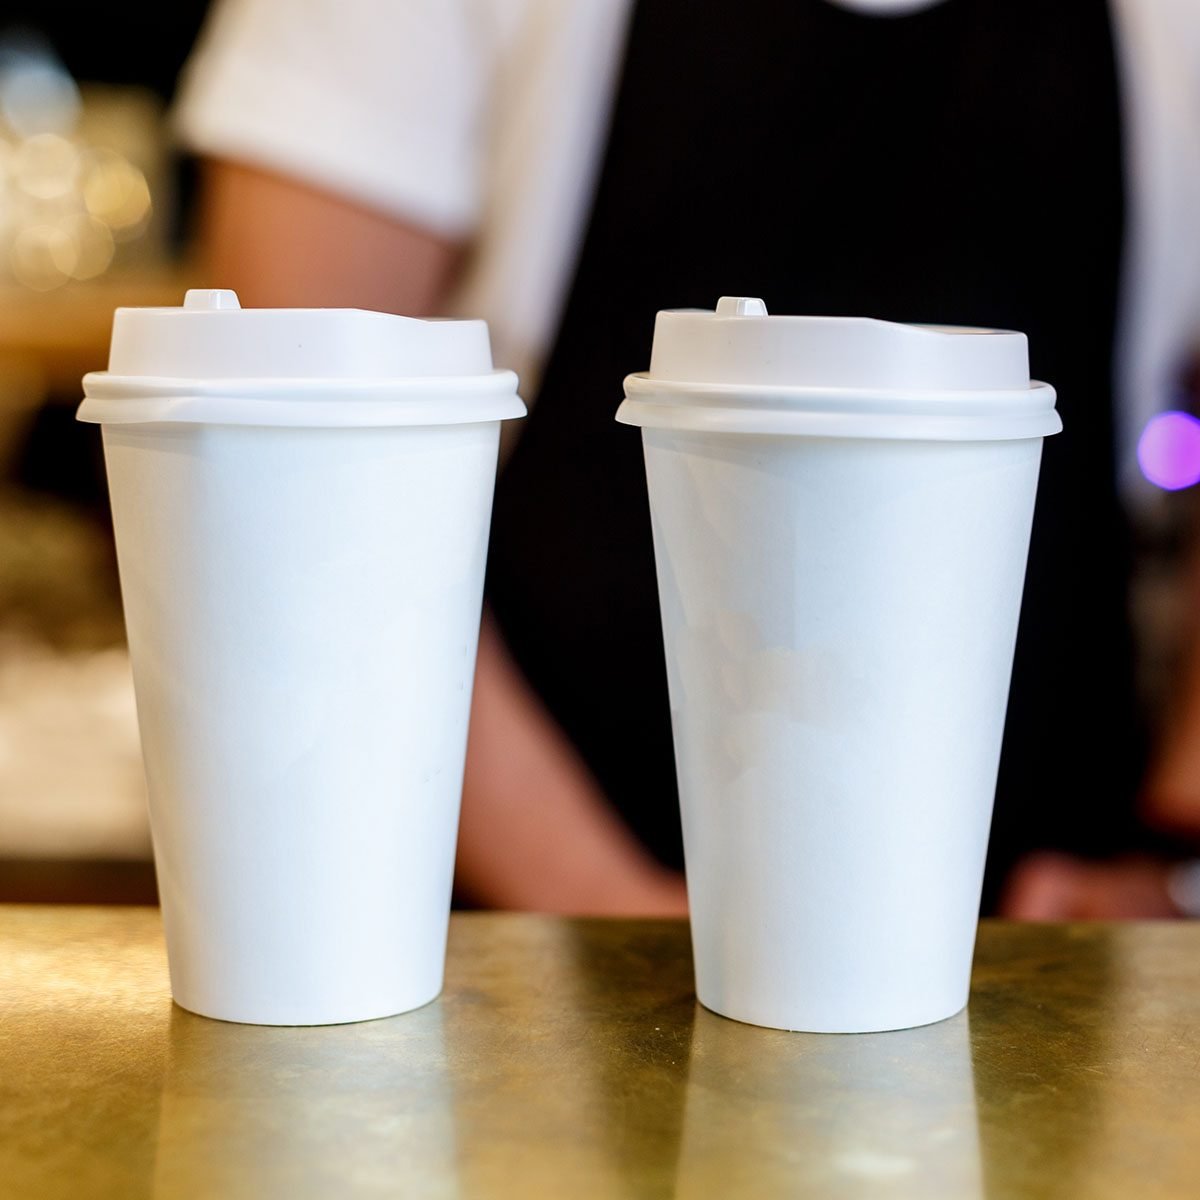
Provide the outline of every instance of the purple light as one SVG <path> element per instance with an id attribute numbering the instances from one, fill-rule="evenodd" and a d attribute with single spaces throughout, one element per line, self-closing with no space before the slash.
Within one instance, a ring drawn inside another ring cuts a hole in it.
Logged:
<path id="1" fill-rule="evenodd" d="M 1173 491 L 1189 487 L 1200 481 L 1200 420 L 1186 413 L 1175 411 L 1168 411 L 1155 416 L 1147 423 L 1139 440 L 1137 455 L 1140 467 L 1145 477 L 1160 488 Z"/>

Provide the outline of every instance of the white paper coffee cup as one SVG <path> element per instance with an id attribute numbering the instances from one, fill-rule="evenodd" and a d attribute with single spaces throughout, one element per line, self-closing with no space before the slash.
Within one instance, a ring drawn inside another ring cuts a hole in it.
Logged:
<path id="1" fill-rule="evenodd" d="M 768 317 L 760 301 L 729 297 L 715 311 L 659 313 L 650 372 L 629 377 L 618 419 L 643 429 L 683 821 L 698 997 L 708 1009 L 748 1023 L 815 1032 L 879 1031 L 931 1023 L 958 1012 L 966 1003 L 983 872 L 1043 437 L 1061 429 L 1050 386 L 1029 381 L 1026 339 L 1020 333 L 909 326 L 855 318 Z"/>
<path id="2" fill-rule="evenodd" d="M 190 292 L 182 308 L 117 310 L 108 372 L 87 375 L 80 419 L 102 424 L 173 991 L 184 1009 L 230 1021 L 298 1025 L 348 1022 L 396 1014 L 428 1003 L 441 987 L 467 728 L 500 421 L 524 414 L 511 372 L 494 371 L 484 323 L 424 321 L 354 310 L 240 310 L 233 292 Z"/>

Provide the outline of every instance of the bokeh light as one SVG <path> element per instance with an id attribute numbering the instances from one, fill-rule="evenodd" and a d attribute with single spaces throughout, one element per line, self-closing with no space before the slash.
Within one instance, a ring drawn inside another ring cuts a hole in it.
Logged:
<path id="1" fill-rule="evenodd" d="M 1148 422 L 1139 440 L 1138 449 L 1138 461 L 1143 474 L 1150 482 L 1163 489 L 1174 491 L 1193 486 L 1200 481 L 1200 420 L 1185 412 L 1169 411 L 1157 415 Z"/>
<path id="2" fill-rule="evenodd" d="M 149 188 L 144 174 L 124 157 L 109 151 L 97 151 L 92 156 L 83 185 L 83 197 L 87 210 L 111 229 L 115 237 L 122 238 L 141 231 L 151 212 L 151 200 Z"/>
<path id="3" fill-rule="evenodd" d="M 0 54 L 0 112 L 9 127 L 20 135 L 28 137 L 43 133 L 68 133 L 74 128 L 80 112 L 81 100 L 77 85 L 43 41 L 28 40 L 7 43 Z"/>
<path id="4" fill-rule="evenodd" d="M 0 286 L 10 280 L 36 291 L 49 291 L 77 281 L 91 280 L 145 257 L 146 235 L 151 231 L 154 208 L 149 180 L 135 159 L 156 162 L 152 147 L 157 143 L 143 103 L 133 95 L 101 88 L 81 91 L 47 41 L 35 35 L 0 31 Z"/>
<path id="5" fill-rule="evenodd" d="M 60 222 L 59 226 L 73 242 L 77 250 L 76 260 L 70 272 L 72 278 L 78 280 L 94 279 L 108 269 L 114 255 L 114 239 L 108 227 L 96 218 L 85 214 L 73 214 Z"/>
<path id="6" fill-rule="evenodd" d="M 80 154 L 72 142 L 56 134 L 43 133 L 31 137 L 20 143 L 12 160 L 12 173 L 16 185 L 29 196 L 39 200 L 53 200 L 69 196 L 75 187 L 80 167 Z"/>
<path id="7" fill-rule="evenodd" d="M 10 264 L 14 275 L 18 280 L 34 290 L 47 291 L 59 286 L 70 278 L 78 263 L 79 251 L 76 241 L 67 230 L 51 225 L 33 225 L 22 228 L 13 241 L 10 253 Z"/>

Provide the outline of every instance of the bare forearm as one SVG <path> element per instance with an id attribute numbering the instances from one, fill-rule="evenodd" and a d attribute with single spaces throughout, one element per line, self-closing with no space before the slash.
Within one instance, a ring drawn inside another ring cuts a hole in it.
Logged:
<path id="1" fill-rule="evenodd" d="M 462 247 L 420 228 L 279 175 L 228 161 L 209 161 L 204 166 L 199 255 L 206 285 L 236 288 L 246 306 L 360 307 L 420 316 L 440 311 L 462 253 Z"/>
<path id="2" fill-rule="evenodd" d="M 682 878 L 656 864 L 611 809 L 568 743 L 519 674 L 490 620 L 485 619 L 481 637 L 464 792 L 459 849 L 459 885 L 474 899 L 495 907 L 576 913 L 615 914 L 680 914 L 687 910 Z"/>

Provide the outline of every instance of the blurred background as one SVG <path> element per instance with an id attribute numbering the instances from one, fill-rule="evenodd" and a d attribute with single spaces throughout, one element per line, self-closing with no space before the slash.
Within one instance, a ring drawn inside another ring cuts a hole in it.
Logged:
<path id="1" fill-rule="evenodd" d="M 122 304 L 177 304 L 188 281 L 188 212 L 193 190 L 191 164 L 173 152 L 165 115 L 178 76 L 208 7 L 196 1 L 84 6 L 61 0 L 8 0 L 0 16 L 0 900 L 149 901 L 155 897 L 136 724 L 97 431 L 73 421 L 82 373 L 105 366 L 113 308 Z"/>
<path id="2" fill-rule="evenodd" d="M 188 285 L 220 286 L 198 278 L 189 251 L 196 169 L 173 145 L 167 116 L 176 81 L 206 15 L 205 1 L 81 6 L 61 0 L 9 0 L 0 16 L 0 901 L 153 902 L 155 895 L 142 775 L 98 431 L 73 421 L 83 373 L 105 365 L 113 308 L 122 305 L 178 304 Z M 1168 699 L 1188 616 L 1197 606 L 1197 587 L 1188 581 L 1198 498 L 1195 486 L 1161 492 L 1138 513 L 1138 569 L 1132 596 L 1139 643 L 1141 698 L 1153 725 Z M 1176 409 L 1195 412 L 1200 376 L 1193 371 L 1181 378 Z"/>

